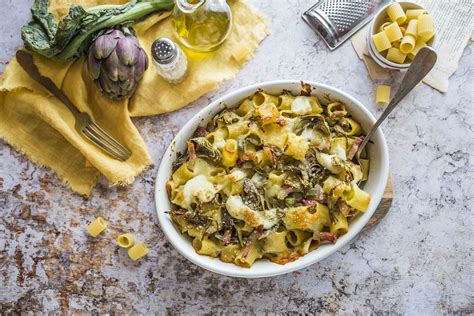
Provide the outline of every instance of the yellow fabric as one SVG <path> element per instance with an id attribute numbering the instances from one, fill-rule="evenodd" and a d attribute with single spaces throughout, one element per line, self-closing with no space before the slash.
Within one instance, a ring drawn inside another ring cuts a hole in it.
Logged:
<path id="1" fill-rule="evenodd" d="M 0 80 L 0 137 L 24 154 L 35 163 L 53 169 L 74 191 L 88 196 L 102 174 L 113 184 L 130 184 L 143 169 L 153 164 L 145 143 L 132 122 L 130 116 L 154 115 L 179 109 L 211 90 L 216 89 L 221 81 L 233 78 L 238 71 L 255 50 L 260 42 L 268 33 L 268 24 L 265 17 L 242 1 L 231 2 L 234 23 L 231 35 L 220 49 L 211 54 L 197 54 L 188 52 L 189 75 L 182 83 L 175 85 L 165 82 L 158 76 L 151 63 L 131 100 L 112 101 L 100 94 L 89 78 L 85 66 L 84 57 L 73 62 L 57 63 L 38 55 L 34 56 L 41 73 L 54 81 L 73 102 L 80 111 L 90 113 L 98 124 L 108 131 L 117 139 L 131 149 L 134 154 L 125 162 L 120 162 L 109 157 L 78 134 L 74 128 L 74 117 L 62 103 L 29 77 L 18 64 L 15 58 L 11 61 Z M 141 44 L 149 56 L 152 42 L 158 37 L 166 37 L 173 38 L 169 13 L 160 15 L 156 14 L 134 26 Z M 128 1 L 79 0 L 51 0 L 50 9 L 58 19 L 66 13 L 70 5 L 77 4 L 87 7 L 105 3 L 123 3 Z"/>

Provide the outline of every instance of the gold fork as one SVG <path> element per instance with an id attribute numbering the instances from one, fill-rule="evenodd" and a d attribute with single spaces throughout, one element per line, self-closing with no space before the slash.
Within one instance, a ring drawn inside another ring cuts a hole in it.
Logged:
<path id="1" fill-rule="evenodd" d="M 38 69 L 34 63 L 33 56 L 25 51 L 20 50 L 16 52 L 16 57 L 19 63 L 22 67 L 32 78 L 43 86 L 67 106 L 75 118 L 75 128 L 77 132 L 85 137 L 92 143 L 115 159 L 122 161 L 126 161 L 132 154 L 130 150 L 112 137 L 103 129 L 86 113 L 79 112 L 72 102 L 70 100 L 49 78 L 43 76 L 39 73 Z"/>

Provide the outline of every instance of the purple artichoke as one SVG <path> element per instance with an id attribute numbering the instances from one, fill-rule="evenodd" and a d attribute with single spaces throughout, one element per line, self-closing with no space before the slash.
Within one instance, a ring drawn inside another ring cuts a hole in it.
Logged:
<path id="1" fill-rule="evenodd" d="M 135 90 L 144 73 L 148 66 L 148 58 L 137 39 L 127 28 L 121 29 L 110 29 L 98 37 L 90 47 L 87 61 L 89 74 L 91 78 L 100 91 L 112 99 L 123 99 L 131 96 Z"/>

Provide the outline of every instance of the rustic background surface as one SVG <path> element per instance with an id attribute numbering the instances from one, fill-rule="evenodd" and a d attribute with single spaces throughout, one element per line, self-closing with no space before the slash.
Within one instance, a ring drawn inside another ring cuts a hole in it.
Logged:
<path id="1" fill-rule="evenodd" d="M 102 180 L 89 200 L 74 194 L 50 171 L 37 167 L 8 145 L 0 141 L 0 312 L 109 312 L 145 314 L 171 312 L 244 312 L 253 313 L 289 311 L 361 313 L 396 312 L 412 314 L 432 314 L 446 312 L 474 313 L 472 243 L 474 168 L 474 77 L 472 43 L 466 48 L 457 73 L 451 78 L 449 93 L 442 94 L 424 85 L 408 96 L 394 116 L 383 127 L 389 144 L 395 194 L 392 210 L 378 226 L 363 234 L 349 246 L 327 259 L 298 272 L 266 279 L 240 280 L 213 274 L 193 265 L 177 253 L 165 238 L 158 224 L 153 203 L 154 178 L 163 152 L 182 125 L 200 109 L 217 97 L 237 88 L 261 81 L 286 78 L 307 79 L 334 85 L 357 97 L 377 116 L 381 111 L 373 103 L 375 88 L 349 42 L 334 52 L 329 51 L 299 17 L 315 0 L 263 1 L 251 0 L 253 4 L 268 14 L 272 22 L 271 33 L 237 77 L 183 109 L 174 113 L 134 120 L 146 141 L 156 164 L 127 188 L 111 188 Z M 0 72 L 6 67 L 8 61 L 22 44 L 19 35 L 20 27 L 29 20 L 32 0 L 1 0 L 0 21 Z M 126 231 L 132 231 L 152 248 L 147 259 L 134 263 L 109 240 Z M 98 239 L 89 239 L 84 231 L 87 223 L 101 214 L 111 225 Z"/>

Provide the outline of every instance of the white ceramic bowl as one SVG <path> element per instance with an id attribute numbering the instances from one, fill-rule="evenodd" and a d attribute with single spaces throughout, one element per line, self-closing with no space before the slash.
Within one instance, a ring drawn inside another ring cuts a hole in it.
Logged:
<path id="1" fill-rule="evenodd" d="M 377 51 L 374 44 L 372 40 L 372 35 L 376 34 L 379 27 L 387 20 L 387 16 L 386 9 L 393 3 L 389 3 L 378 11 L 374 17 L 370 25 L 367 35 L 368 50 L 370 55 L 375 62 L 380 66 L 386 69 L 401 71 L 407 70 L 411 64 L 411 61 L 407 58 L 404 64 L 399 64 L 392 62 L 388 60 L 381 54 Z M 399 2 L 404 11 L 410 9 L 422 9 L 426 11 L 423 7 L 413 2 L 403 1 Z M 426 43 L 428 46 L 433 47 L 435 40 L 436 35 Z"/>
<path id="2" fill-rule="evenodd" d="M 182 235 L 172 222 L 170 217 L 166 212 L 172 208 L 166 192 L 165 184 L 172 173 L 172 163 L 176 158 L 177 152 L 186 150 L 186 143 L 198 126 L 205 126 L 214 115 L 223 109 L 237 106 L 240 102 L 260 89 L 272 94 L 281 94 L 284 89 L 296 94 L 300 94 L 301 88 L 300 80 L 280 80 L 260 83 L 240 89 L 228 94 L 213 102 L 198 113 L 183 127 L 172 142 L 163 156 L 156 180 L 155 197 L 156 208 L 161 226 L 168 239 L 179 252 L 192 262 L 208 270 L 228 276 L 248 278 L 268 277 L 286 273 L 304 268 L 323 259 L 332 254 L 348 243 L 358 234 L 368 221 L 376 209 L 382 197 L 387 181 L 389 169 L 389 159 L 387 145 L 380 127 L 372 138 L 373 143 L 368 145 L 368 152 L 370 160 L 370 167 L 368 181 L 363 188 L 371 194 L 371 200 L 368 210 L 350 223 L 349 232 L 338 239 L 336 244 L 323 245 L 319 248 L 293 262 L 282 265 L 276 264 L 266 260 L 259 260 L 250 268 L 243 268 L 231 263 L 225 263 L 216 258 L 200 255 L 195 252 L 190 241 L 186 236 Z M 313 92 L 323 103 L 329 101 L 340 101 L 346 104 L 349 113 L 361 124 L 362 128 L 366 131 L 375 123 L 374 117 L 362 104 L 353 97 L 336 88 L 313 82 L 305 81 L 313 86 Z"/>

